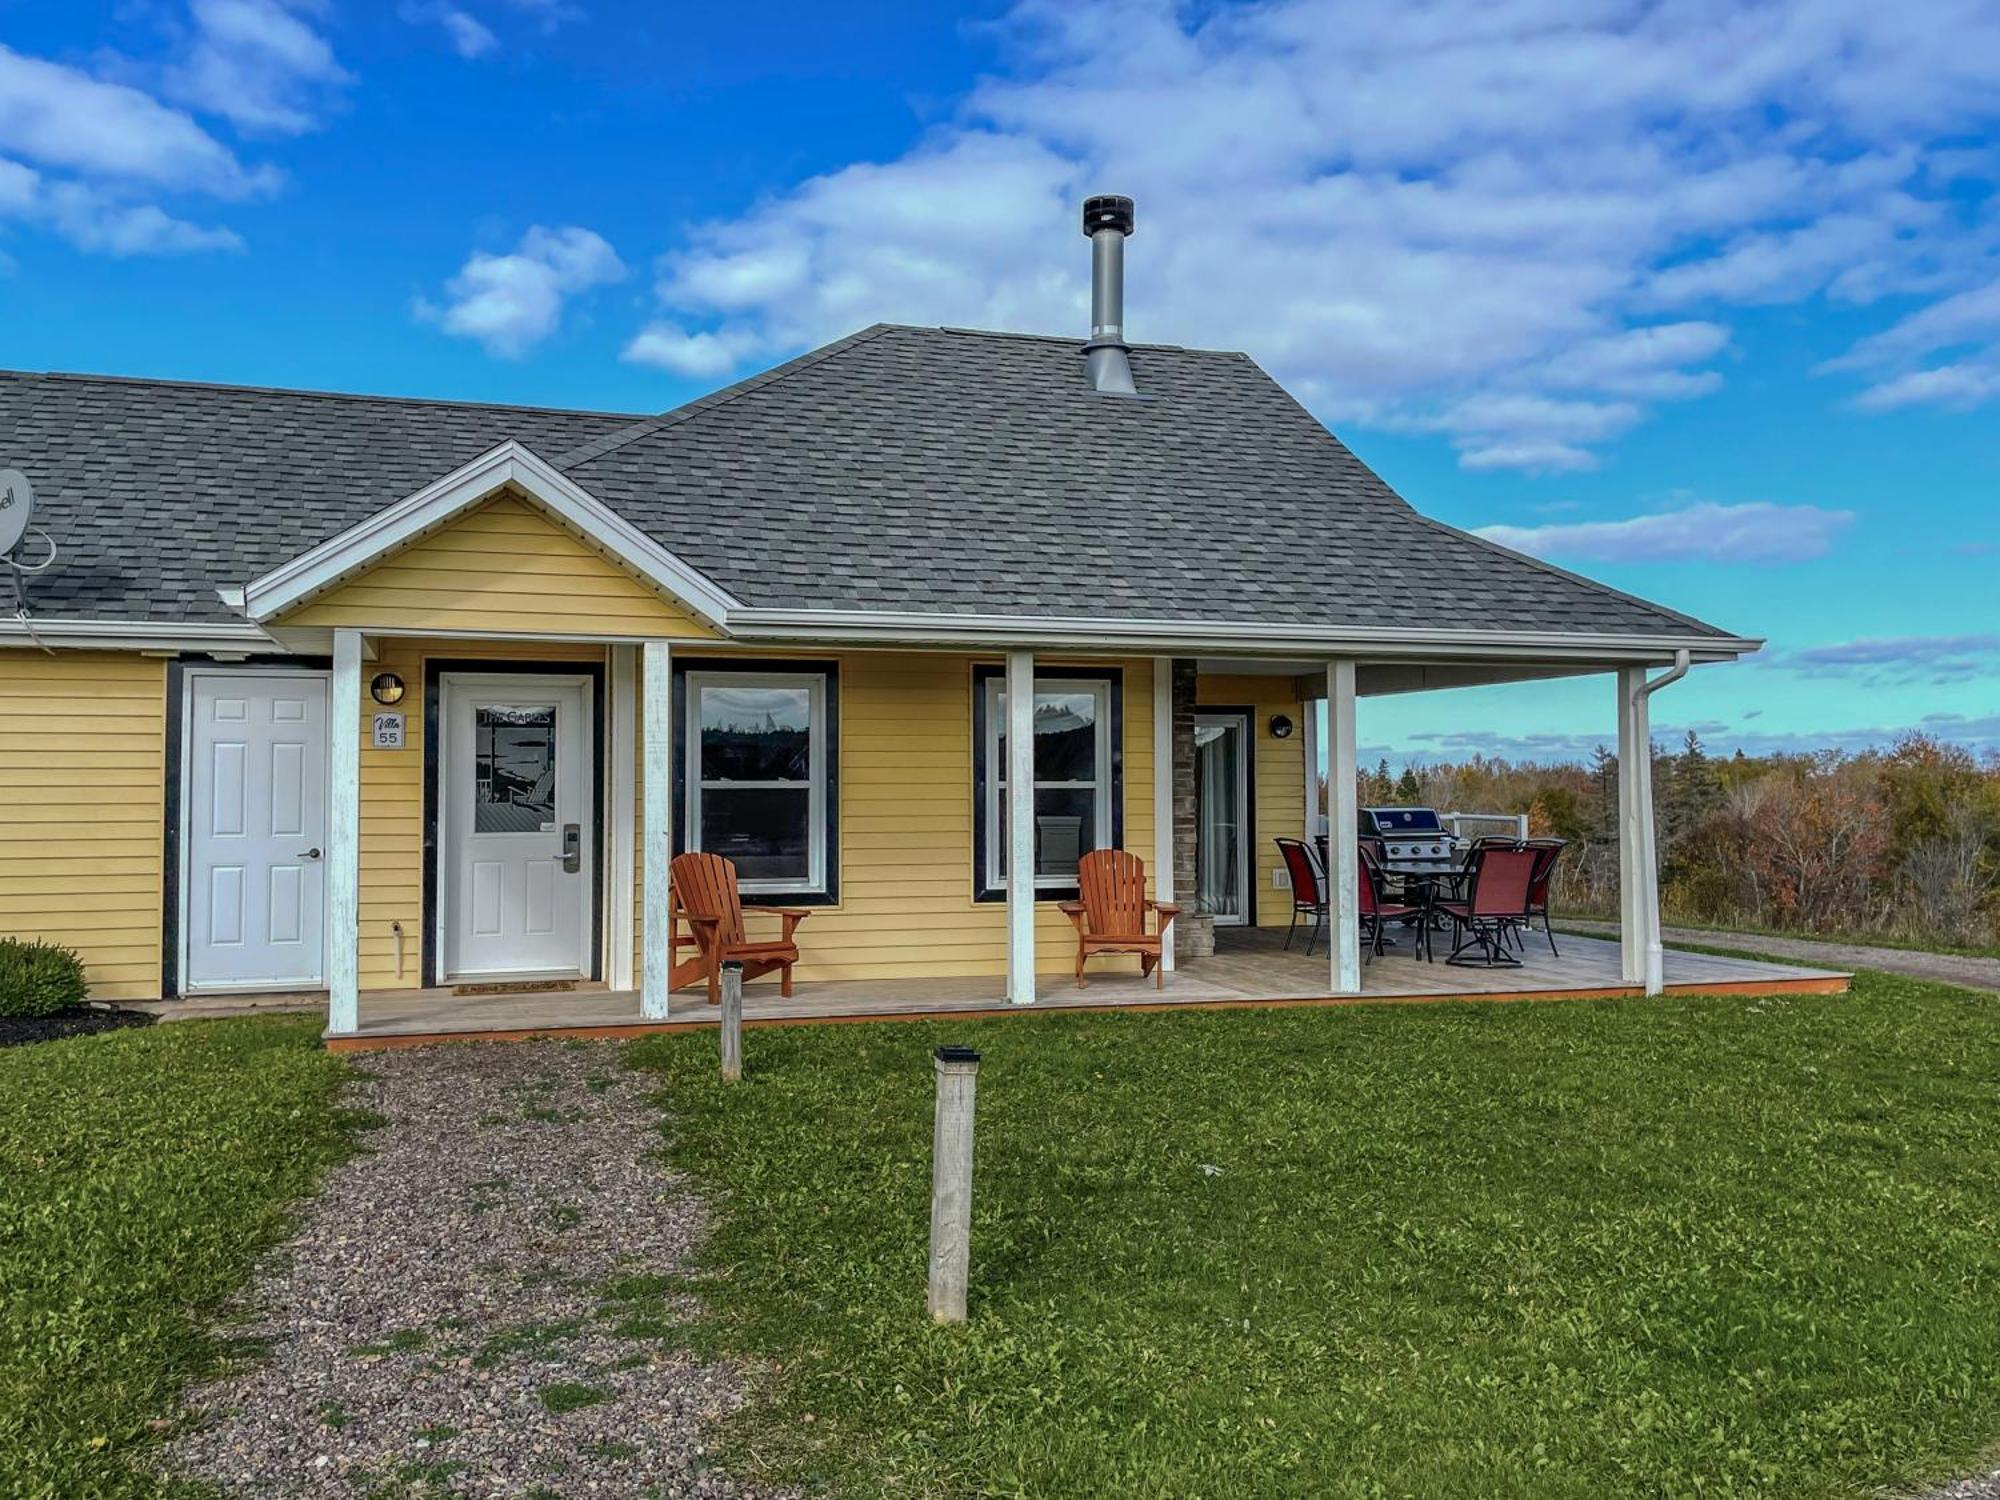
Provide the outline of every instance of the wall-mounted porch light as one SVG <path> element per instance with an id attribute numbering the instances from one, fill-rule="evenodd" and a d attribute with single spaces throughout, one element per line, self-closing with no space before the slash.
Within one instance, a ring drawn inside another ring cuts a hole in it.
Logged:
<path id="1" fill-rule="evenodd" d="M 1294 729 L 1294 722 L 1289 716 L 1282 714 L 1275 714 L 1270 718 L 1268 726 L 1269 731 L 1273 738 L 1281 740 L 1290 737 Z"/>
<path id="2" fill-rule="evenodd" d="M 396 672 L 386 671 L 376 674 L 371 682 L 371 694 L 375 701 L 384 705 L 395 705 L 405 697 L 406 688 L 404 680 Z"/>

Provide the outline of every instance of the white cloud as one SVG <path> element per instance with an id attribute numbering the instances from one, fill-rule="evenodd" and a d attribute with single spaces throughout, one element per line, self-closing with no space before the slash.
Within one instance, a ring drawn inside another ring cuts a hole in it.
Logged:
<path id="1" fill-rule="evenodd" d="M 408 23 L 418 25 L 435 25 L 441 28 L 454 50 L 463 58 L 470 60 L 488 55 L 499 48 L 499 38 L 481 19 L 462 8 L 439 0 L 421 0 L 421 3 L 405 3 L 399 9 L 399 15 Z"/>
<path id="2" fill-rule="evenodd" d="M 1087 191 L 1131 191 L 1140 203 L 1129 278 L 1130 325 L 1140 338 L 1247 349 L 1326 416 L 1453 432 L 1467 465 L 1574 468 L 1645 416 L 1647 404 L 1713 391 L 1734 305 L 1826 293 L 1855 299 L 1938 285 L 1963 271 L 1971 234 L 1940 208 L 1927 151 L 1966 153 L 1943 138 L 1986 116 L 2000 79 L 2000 9 L 1976 0 L 1772 0 L 1755 6 L 1559 4 L 1554 0 L 1277 0 L 1255 7 L 1185 7 L 1166 0 L 1023 0 L 1002 25 L 1015 65 L 978 86 L 949 120 L 896 159 L 848 165 L 689 232 L 658 278 L 663 319 L 703 362 L 786 354 L 876 319 L 1080 331 L 1088 277 L 1075 214 Z M 1618 411 L 1590 433 L 1565 432 L 1535 398 Z M 1509 402 L 1520 424 L 1452 425 L 1472 401 Z"/>
<path id="3" fill-rule="evenodd" d="M 1859 340 L 1845 356 L 1825 364 L 1825 370 L 1869 372 L 1872 382 L 1854 400 L 1861 410 L 1887 411 L 1925 404 L 1963 411 L 2000 397 L 2000 278 L 1925 306 L 1882 331 Z M 1920 367 L 1921 361 L 1947 350 L 1960 351 L 1964 357 L 1944 364 Z"/>
<path id="4" fill-rule="evenodd" d="M 493 32 L 475 17 L 462 10 L 449 9 L 439 18 L 460 56 L 470 59 L 484 55 L 497 48 L 498 42 Z"/>
<path id="5" fill-rule="evenodd" d="M 1701 501 L 1680 509 L 1618 520 L 1563 523 L 1532 527 L 1497 525 L 1480 528 L 1476 534 L 1515 550 L 1543 557 L 1608 562 L 1700 561 L 1719 563 L 1784 564 L 1825 556 L 1835 539 L 1855 519 L 1852 511 L 1757 502 L 1730 505 Z"/>
<path id="6" fill-rule="evenodd" d="M 492 356 L 518 358 L 556 331 L 569 298 L 623 278 L 627 271 L 609 243 L 592 231 L 574 226 L 552 229 L 537 225 L 527 231 L 516 250 L 506 255 L 475 251 L 446 286 L 447 302 L 441 307 L 421 299 L 415 308 L 419 318 L 435 322 L 451 335 L 475 339 Z"/>
<path id="7" fill-rule="evenodd" d="M 272 185 L 270 174 L 246 170 L 231 151 L 184 112 L 165 105 L 137 88 L 96 78 L 77 69 L 21 54 L 0 44 L 0 150 L 43 167 L 155 189 L 186 190 L 235 197 Z"/>
<path id="8" fill-rule="evenodd" d="M 294 136 L 314 128 L 331 92 L 352 80 L 326 41 L 305 18 L 319 7 L 311 0 L 189 0 L 195 30 L 185 56 L 166 72 L 170 93 L 195 108 L 227 119 L 242 130 Z"/>
<path id="9" fill-rule="evenodd" d="M 87 252 L 117 256 L 241 250 L 243 240 L 232 228 L 201 224 L 164 207 L 160 199 L 191 196 L 236 200 L 275 190 L 280 176 L 272 167 L 250 167 L 185 109 L 175 108 L 129 81 L 95 76 L 78 68 L 19 53 L 0 44 L 0 150 L 12 159 L 0 158 L 0 218 L 43 228 Z"/>
<path id="10" fill-rule="evenodd" d="M 732 330 L 689 333 L 669 322 L 657 321 L 647 326 L 627 344 L 621 357 L 628 362 L 652 366 L 691 379 L 712 379 L 722 376 L 758 351 L 751 336 Z"/>

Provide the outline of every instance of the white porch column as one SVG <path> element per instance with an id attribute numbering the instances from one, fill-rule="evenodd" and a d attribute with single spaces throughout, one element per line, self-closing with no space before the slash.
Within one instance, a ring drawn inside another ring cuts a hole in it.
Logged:
<path id="1" fill-rule="evenodd" d="M 666 1020 L 669 1014 L 669 976 L 672 962 L 669 871 L 673 850 L 674 811 L 671 646 L 667 640 L 647 640 L 642 647 L 643 789 L 643 954 L 641 1014 L 647 1020 Z"/>
<path id="2" fill-rule="evenodd" d="M 637 650 L 632 645 L 610 645 L 607 720 L 609 787 L 609 810 L 607 880 L 607 981 L 613 991 L 628 991 L 634 988 L 635 910 L 637 896 L 635 863 L 637 696 Z"/>
<path id="3" fill-rule="evenodd" d="M 1642 985 L 1647 995 L 1660 994 L 1664 988 L 1663 955 L 1660 928 L 1655 823 L 1652 790 L 1652 754 L 1647 669 L 1643 666 L 1621 668 L 1618 674 L 1621 949 L 1623 977 L 1629 983 Z"/>
<path id="4" fill-rule="evenodd" d="M 1153 659 L 1153 737 L 1155 846 L 1152 860 L 1156 900 L 1168 904 L 1175 899 L 1174 864 L 1174 828 L 1172 703 L 1172 659 L 1163 657 Z M 1171 973 L 1175 967 L 1174 929 L 1168 925 L 1162 937 L 1162 967 Z"/>
<path id="5" fill-rule="evenodd" d="M 1362 991 L 1362 961 L 1358 905 L 1359 858 L 1358 843 L 1356 696 L 1356 667 L 1352 659 L 1335 659 L 1327 664 L 1328 851 L 1327 868 L 1328 930 L 1332 994 L 1357 995 Z"/>
<path id="6" fill-rule="evenodd" d="M 1009 651 L 1006 662 L 1008 823 L 1009 828 L 1007 908 L 1009 941 L 1008 998 L 1012 1004 L 1031 1004 L 1036 1000 L 1035 959 L 1034 774 L 1034 659 L 1030 650 Z"/>
<path id="7" fill-rule="evenodd" d="M 363 637 L 359 630 L 341 627 L 333 632 L 328 775 L 330 782 L 325 863 L 328 894 L 326 937 L 326 973 L 329 996 L 328 1032 L 332 1034 L 351 1034 L 358 1030 L 358 928 L 361 674 Z"/>

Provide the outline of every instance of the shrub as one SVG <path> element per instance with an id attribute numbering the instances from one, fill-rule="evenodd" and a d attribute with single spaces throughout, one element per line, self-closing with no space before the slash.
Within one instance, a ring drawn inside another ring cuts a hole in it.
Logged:
<path id="1" fill-rule="evenodd" d="M 82 1002 L 88 991 L 83 962 L 74 951 L 54 944 L 16 939 L 0 939 L 0 1017 L 45 1017 Z"/>

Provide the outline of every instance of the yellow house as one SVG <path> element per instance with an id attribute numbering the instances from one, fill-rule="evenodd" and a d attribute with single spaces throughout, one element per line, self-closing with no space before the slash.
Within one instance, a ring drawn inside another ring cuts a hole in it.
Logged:
<path id="1" fill-rule="evenodd" d="M 665 1021 L 703 999 L 668 994 L 669 860 L 696 848 L 733 860 L 747 900 L 802 909 L 800 982 L 1030 1003 L 1069 986 L 1078 859 L 1120 845 L 1144 860 L 1156 897 L 1177 903 L 1175 971 L 1237 934 L 1291 926 L 1297 904 L 1276 840 L 1327 833 L 1328 941 L 1307 990 L 1342 996 L 1364 989 L 1353 786 L 1357 696 L 1592 672 L 1615 674 L 1628 812 L 1627 918 L 1615 983 L 1660 986 L 1645 760 L 1648 669 L 1730 659 L 1756 644 L 1422 518 L 1244 355 L 1120 343 L 879 325 L 661 416 L 569 412 L 66 376 L 0 375 L 0 428 L 36 508 L 15 560 L 54 563 L 21 579 L 24 608 L 0 626 L 0 931 L 76 947 L 98 997 L 123 1000 L 325 990 L 334 1038 L 401 994 L 509 994 L 540 987 L 627 998 L 633 1023 Z"/>

